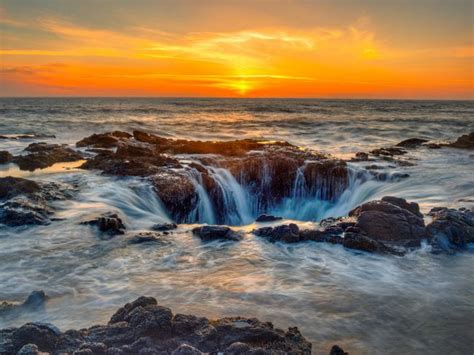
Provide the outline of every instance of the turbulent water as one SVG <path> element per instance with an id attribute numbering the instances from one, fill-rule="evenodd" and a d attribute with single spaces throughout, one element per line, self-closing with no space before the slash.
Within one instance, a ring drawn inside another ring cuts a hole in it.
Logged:
<path id="1" fill-rule="evenodd" d="M 67 182 L 76 186 L 77 192 L 73 199 L 56 203 L 60 220 L 46 226 L 22 227 L 0 227 L 0 300 L 21 300 L 34 289 L 43 289 L 51 297 L 43 311 L 0 318 L 0 328 L 19 325 L 30 320 L 49 321 L 64 329 L 106 322 L 117 307 L 139 295 L 151 295 L 176 312 L 208 316 L 239 315 L 256 317 L 274 322 L 278 327 L 299 326 L 303 334 L 312 341 L 314 353 L 326 353 L 332 344 L 338 343 L 351 353 L 448 353 L 471 354 L 473 349 L 474 285 L 472 278 L 474 255 L 473 250 L 451 255 L 432 255 L 427 247 L 402 257 L 372 255 L 346 250 L 342 246 L 308 242 L 296 245 L 272 244 L 249 235 L 240 243 L 202 243 L 188 232 L 193 225 L 183 225 L 159 245 L 127 245 L 127 238 L 160 222 L 170 221 L 169 215 L 149 185 L 136 178 L 119 179 L 77 169 L 73 162 L 31 173 L 20 171 L 12 165 L 0 166 L 0 176 L 15 175 L 43 181 Z M 46 141 L 71 144 L 93 133 L 115 130 L 129 131 L 138 129 L 173 138 L 220 140 L 247 138 L 282 140 L 344 158 L 354 153 L 393 144 L 412 136 L 443 141 L 474 130 L 474 102 L 193 99 L 0 99 L 0 135 L 36 133 L 57 136 Z M 421 148 L 410 152 L 408 156 L 416 165 L 391 169 L 391 173 L 408 173 L 410 178 L 381 181 L 359 175 L 365 163 L 351 164 L 351 185 L 334 201 L 327 201 L 319 195 L 302 191 L 301 177 L 295 179 L 294 194 L 268 211 L 303 225 L 312 225 L 324 217 L 344 215 L 362 202 L 388 195 L 394 195 L 418 202 L 424 213 L 434 206 L 472 206 L 474 198 L 473 155 L 466 150 Z M 227 222 L 246 233 L 255 228 L 256 199 L 225 170 L 214 168 L 212 174 L 224 191 Z M 122 213 L 128 227 L 127 234 L 108 240 L 100 239 L 94 230 L 78 222 L 111 209 Z M 215 214 L 205 192 L 199 190 L 199 207 L 188 220 L 214 224 Z M 0 149 L 17 154 L 32 140 L 0 140 Z M 194 179 L 197 188 L 201 186 L 197 174 Z"/>

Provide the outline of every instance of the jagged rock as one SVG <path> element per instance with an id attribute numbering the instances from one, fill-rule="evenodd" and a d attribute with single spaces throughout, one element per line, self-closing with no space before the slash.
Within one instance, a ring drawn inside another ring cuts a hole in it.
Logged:
<path id="1" fill-rule="evenodd" d="M 39 184 L 31 180 L 21 178 L 13 177 L 5 177 L 0 179 L 0 200 L 4 200 L 21 195 L 30 195 L 39 192 L 41 188 Z"/>
<path id="2" fill-rule="evenodd" d="M 371 154 L 377 156 L 386 156 L 390 157 L 398 155 L 403 155 L 407 153 L 408 152 L 400 148 L 394 147 L 383 147 L 385 148 L 380 148 L 370 151 Z"/>
<path id="3" fill-rule="evenodd" d="M 234 231 L 230 228 L 225 226 L 214 226 L 202 226 L 193 228 L 192 233 L 197 236 L 201 238 L 201 240 L 205 241 L 220 240 L 225 240 L 238 241 L 242 239 L 242 235 L 239 233 Z"/>
<path id="4" fill-rule="evenodd" d="M 25 170 L 34 171 L 35 169 L 48 167 L 56 163 L 63 162 L 70 162 L 83 159 L 83 155 L 64 145 L 52 144 L 43 143 L 43 142 L 41 143 L 32 143 L 24 150 L 30 153 L 26 155 L 14 156 L 13 162 L 18 165 L 21 170 Z"/>
<path id="5" fill-rule="evenodd" d="M 341 348 L 337 345 L 335 345 L 331 348 L 330 353 L 330 355 L 348 355 L 348 353 L 346 352 Z"/>
<path id="6" fill-rule="evenodd" d="M 426 230 L 423 217 L 419 211 L 419 206 L 415 203 L 409 203 L 404 199 L 393 197 L 383 197 L 382 200 L 367 202 L 349 212 L 349 216 L 357 218 L 356 227 L 360 229 L 363 234 L 372 239 L 379 241 L 387 242 L 402 245 L 408 243 L 411 245 L 419 244 L 421 240 L 426 237 Z"/>
<path id="7" fill-rule="evenodd" d="M 13 352 L 14 353 L 20 350 L 24 346 L 30 344 L 36 345 L 40 351 L 52 352 L 55 348 L 61 333 L 57 328 L 48 324 L 40 323 L 27 323 L 14 331 L 11 336 L 11 341 Z"/>
<path id="8" fill-rule="evenodd" d="M 13 354 L 28 344 L 36 345 L 39 351 L 46 351 L 56 354 L 62 353 L 77 354 L 150 354 L 173 353 L 177 354 L 224 353 L 240 353 L 245 349 L 246 353 L 311 354 L 311 343 L 307 341 L 295 326 L 285 331 L 274 328 L 271 323 L 242 317 L 224 318 L 210 321 L 206 318 L 189 315 L 173 315 L 170 309 L 159 306 L 153 297 L 141 297 L 119 309 L 112 317 L 108 325 L 98 325 L 87 329 L 71 330 L 62 333 L 53 326 L 35 323 L 28 323 L 19 328 L 9 328 L 0 330 L 2 353 Z"/>
<path id="9" fill-rule="evenodd" d="M 444 207 L 437 207 L 439 208 L 433 208 L 428 214 L 432 217 L 432 222 L 427 227 L 427 233 L 430 238 L 432 238 L 432 243 L 446 250 L 452 246 L 461 248 L 466 246 L 469 243 L 474 243 L 474 213 L 472 210 L 464 209 L 451 209 Z"/>
<path id="10" fill-rule="evenodd" d="M 282 225 L 274 227 L 264 227 L 251 231 L 254 235 L 265 238 L 272 242 L 283 241 L 281 242 L 291 243 L 301 241 L 299 232 L 299 228 L 296 224 L 292 224 L 286 225 Z"/>
<path id="11" fill-rule="evenodd" d="M 178 228 L 177 224 L 173 223 L 160 223 L 162 224 L 157 224 L 153 225 L 151 229 L 155 231 L 159 231 L 163 232 L 173 230 Z"/>
<path id="12" fill-rule="evenodd" d="M 411 149 L 420 147 L 422 144 L 428 142 L 428 140 L 419 138 L 410 138 L 400 142 L 395 146 L 400 147 L 407 148 Z"/>
<path id="13" fill-rule="evenodd" d="M 13 161 L 13 155 L 7 151 L 0 151 L 0 164 L 5 164 Z"/>
<path id="14" fill-rule="evenodd" d="M 115 131 L 107 133 L 99 134 L 94 134 L 88 137 L 87 137 L 76 143 L 76 147 L 85 147 L 89 146 L 97 148 L 111 148 L 116 147 L 118 142 L 131 137 L 132 135 L 126 132 Z"/>
<path id="15" fill-rule="evenodd" d="M 194 185 L 188 176 L 172 172 L 162 172 L 162 173 L 152 176 L 151 181 L 155 188 L 156 193 L 175 220 L 180 221 L 186 221 L 190 213 L 196 208 L 198 201 L 198 196 Z"/>
<path id="16" fill-rule="evenodd" d="M 386 253 L 402 256 L 404 253 L 393 248 L 389 247 L 381 242 L 374 239 L 370 238 L 362 233 L 358 229 L 355 233 L 350 230 L 345 233 L 342 243 L 345 248 L 361 250 L 369 252 Z"/>
<path id="17" fill-rule="evenodd" d="M 108 212 L 97 218 L 93 220 L 83 222 L 83 224 L 87 224 L 97 226 L 100 231 L 107 234 L 111 236 L 120 234 L 124 234 L 124 231 L 126 228 L 122 220 L 116 213 Z"/>
<path id="18" fill-rule="evenodd" d="M 264 214 L 262 214 L 256 218 L 256 222 L 271 222 L 279 220 L 282 220 L 282 217 L 275 216 Z"/>
<path id="19" fill-rule="evenodd" d="M 17 353 L 17 355 L 38 355 L 45 354 L 45 355 L 48 353 L 40 352 L 38 347 L 34 344 L 25 344 Z"/>
<path id="20" fill-rule="evenodd" d="M 454 142 L 444 145 L 446 146 L 454 148 L 466 149 L 470 149 L 470 150 L 474 149 L 474 131 L 470 133 L 465 135 L 463 135 L 460 137 Z"/>
<path id="21" fill-rule="evenodd" d="M 352 159 L 352 161 L 369 161 L 369 154 L 364 152 L 359 152 L 355 153 L 355 158 Z"/>
<path id="22" fill-rule="evenodd" d="M 7 201 L 0 205 L 0 223 L 13 227 L 18 226 L 35 224 L 38 225 L 46 225 L 50 223 L 50 217 L 54 212 L 48 205 L 40 201 L 33 201 L 23 197 L 17 197 Z"/>
<path id="23" fill-rule="evenodd" d="M 217 168 L 225 168 L 250 193 L 260 199 L 257 203 L 259 210 L 266 210 L 293 194 L 295 178 L 303 173 L 299 187 L 301 193 L 316 194 L 323 200 L 336 200 L 348 185 L 349 181 L 346 163 L 316 152 L 301 149 L 286 142 L 262 142 L 255 140 L 241 140 L 220 142 L 177 140 L 165 138 L 139 131 L 134 131 L 132 136 L 116 137 L 116 132 L 90 136 L 77 143 L 78 146 L 101 146 L 118 148 L 116 152 L 100 153 L 86 162 L 81 168 L 88 169 L 98 169 L 107 174 L 123 176 L 127 175 L 147 177 L 155 187 L 158 195 L 174 220 L 178 222 L 196 222 L 200 219 L 196 209 L 199 200 L 197 188 L 204 188 L 209 196 L 217 223 L 226 223 L 226 196 L 215 176 L 210 170 Z M 181 163 L 169 154 L 193 154 L 193 163 L 185 162 Z"/>

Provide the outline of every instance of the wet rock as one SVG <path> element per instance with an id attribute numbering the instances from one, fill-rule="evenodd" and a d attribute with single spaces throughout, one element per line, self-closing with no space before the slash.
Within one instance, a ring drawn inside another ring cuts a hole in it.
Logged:
<path id="1" fill-rule="evenodd" d="M 381 242 L 371 238 L 370 238 L 359 231 L 355 233 L 350 231 L 345 233 L 344 238 L 342 243 L 345 248 L 354 249 L 370 252 L 382 253 L 387 253 L 402 256 L 404 255 L 403 251 L 397 251 L 396 249 L 389 247 Z"/>
<path id="2" fill-rule="evenodd" d="M 36 201 L 21 197 L 17 197 L 1 204 L 0 205 L 0 223 L 13 227 L 25 225 L 46 225 L 51 222 L 50 217 L 54 212 L 48 205 L 41 201 Z"/>
<path id="3" fill-rule="evenodd" d="M 348 353 L 346 352 L 341 348 L 337 345 L 335 345 L 331 348 L 330 353 L 330 355 L 348 355 Z"/>
<path id="4" fill-rule="evenodd" d="M 282 220 L 282 217 L 275 216 L 264 214 L 262 214 L 256 218 L 256 222 L 271 222 L 279 220 Z"/>
<path id="5" fill-rule="evenodd" d="M 451 209 L 444 207 L 437 207 L 439 208 L 433 208 L 429 213 L 432 218 L 432 222 L 427 227 L 427 233 L 430 238 L 432 238 L 432 244 L 435 244 L 445 250 L 448 250 L 452 247 L 463 248 L 469 243 L 474 243 L 474 211 L 467 209 Z"/>
<path id="6" fill-rule="evenodd" d="M 42 308 L 47 300 L 47 296 L 43 290 L 38 290 L 30 293 L 30 294 L 27 298 L 23 303 L 19 303 L 4 301 L 0 303 L 0 314 L 2 314 L 13 311 L 33 311 Z"/>
<path id="7" fill-rule="evenodd" d="M 410 138 L 400 142 L 395 146 L 400 147 L 407 148 L 411 149 L 420 147 L 423 144 L 427 142 L 428 142 L 428 140 L 419 138 Z"/>
<path id="8" fill-rule="evenodd" d="M 383 147 L 385 148 L 380 148 L 370 151 L 371 154 L 377 156 L 386 156 L 390 157 L 399 155 L 403 155 L 407 153 L 408 152 L 400 148 L 394 147 Z"/>
<path id="9" fill-rule="evenodd" d="M 442 145 L 441 145 L 437 143 L 428 143 L 423 145 L 430 149 L 438 149 L 442 148 Z"/>
<path id="10" fill-rule="evenodd" d="M 131 244 L 138 244 L 154 242 L 159 242 L 157 243 L 163 242 L 163 241 L 159 233 L 147 232 L 143 232 L 136 235 L 130 239 L 128 243 Z"/>
<path id="11" fill-rule="evenodd" d="M 262 227 L 251 232 L 255 235 L 267 239 L 271 242 L 275 242 L 280 241 L 287 243 L 291 243 L 301 241 L 299 232 L 299 228 L 296 224 L 292 224 L 286 225 L 282 225 L 274 227 Z"/>
<path id="12" fill-rule="evenodd" d="M 203 241 L 222 240 L 240 241 L 243 238 L 241 234 L 235 231 L 228 227 L 224 226 L 217 226 L 210 225 L 212 226 L 202 226 L 193 228 L 192 233 L 197 236 Z"/>
<path id="13" fill-rule="evenodd" d="M 60 335 L 60 331 L 55 327 L 48 324 L 40 323 L 27 323 L 14 331 L 11 337 L 11 341 L 13 350 L 15 352 L 19 351 L 24 346 L 29 344 L 36 345 L 40 351 L 51 352 L 55 349 L 58 339 Z"/>
<path id="14" fill-rule="evenodd" d="M 446 145 L 446 146 L 454 148 L 466 149 L 470 149 L 470 150 L 474 149 L 474 131 L 470 133 L 465 135 L 463 135 L 460 137 L 454 142 Z"/>
<path id="15" fill-rule="evenodd" d="M 21 195 L 30 195 L 39 192 L 41 189 L 40 185 L 34 181 L 21 178 L 13 177 L 5 177 L 0 179 L 0 200 L 4 200 Z"/>
<path id="16" fill-rule="evenodd" d="M 119 309 L 112 317 L 108 325 L 99 325 L 86 329 L 67 331 L 63 333 L 51 326 L 29 323 L 17 329 L 13 328 L 0 330 L 0 335 L 4 338 L 3 348 L 8 353 L 14 353 L 28 344 L 36 345 L 39 351 L 47 351 L 53 353 L 88 354 L 194 354 L 222 352 L 232 354 L 244 353 L 311 354 L 311 344 L 304 338 L 296 327 L 290 328 L 286 331 L 274 328 L 271 323 L 242 317 L 224 318 L 210 321 L 206 318 L 189 315 L 173 315 L 170 309 L 159 306 L 153 297 L 141 297 Z"/>
<path id="17" fill-rule="evenodd" d="M 99 134 L 94 134 L 90 136 L 83 139 L 76 143 L 76 147 L 84 147 L 107 148 L 112 148 L 117 146 L 118 142 L 125 140 L 133 136 L 127 132 L 115 131 L 107 133 Z"/>
<path id="18" fill-rule="evenodd" d="M 97 226 L 100 231 L 111 236 L 116 235 L 123 234 L 126 228 L 122 220 L 116 213 L 108 212 L 101 216 L 96 219 L 84 222 L 82 223 Z"/>
<path id="19" fill-rule="evenodd" d="M 40 355 L 44 354 L 45 355 L 50 353 L 48 353 L 40 352 L 38 347 L 34 344 L 26 344 L 28 345 L 24 345 L 17 353 L 17 355 Z"/>
<path id="20" fill-rule="evenodd" d="M 389 196 L 377 201 L 372 201 L 365 203 L 349 212 L 349 216 L 357 218 L 356 226 L 368 237 L 375 240 L 399 244 L 410 243 L 414 242 L 419 244 L 421 240 L 426 237 L 426 231 L 423 217 L 419 211 L 419 206 L 415 203 L 409 203 L 403 199 Z"/>
<path id="21" fill-rule="evenodd" d="M 155 231 L 162 231 L 160 232 L 170 231 L 178 228 L 177 224 L 173 223 L 159 223 L 161 224 L 157 224 L 153 225 L 151 229 Z"/>
<path id="22" fill-rule="evenodd" d="M 357 152 L 355 155 L 355 161 L 368 161 L 369 159 L 369 154 L 364 152 Z"/>
<path id="23" fill-rule="evenodd" d="M 190 213 L 196 208 L 198 201 L 198 196 L 194 185 L 187 175 L 171 172 L 162 172 L 162 173 L 152 176 L 151 181 L 157 194 L 167 209 L 176 221 L 186 221 Z"/>
<path id="24" fill-rule="evenodd" d="M 56 163 L 77 161 L 83 159 L 83 155 L 64 145 L 41 143 L 32 143 L 24 150 L 30 153 L 26 155 L 14 156 L 13 162 L 18 165 L 21 170 L 26 170 L 33 171 L 39 168 L 42 169 L 51 166 Z"/>
<path id="25" fill-rule="evenodd" d="M 9 163 L 13 161 L 13 155 L 7 151 L 0 151 L 0 164 L 4 164 Z"/>

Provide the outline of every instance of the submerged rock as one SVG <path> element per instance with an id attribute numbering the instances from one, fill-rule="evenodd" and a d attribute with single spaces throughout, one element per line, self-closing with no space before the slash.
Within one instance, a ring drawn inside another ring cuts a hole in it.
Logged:
<path id="1" fill-rule="evenodd" d="M 454 148 L 466 149 L 470 149 L 470 150 L 474 149 L 474 131 L 470 133 L 465 135 L 463 135 L 460 137 L 454 142 L 444 145 L 446 146 Z"/>
<path id="2" fill-rule="evenodd" d="M 108 212 L 97 218 L 89 221 L 83 222 L 83 224 L 87 224 L 97 226 L 100 231 L 111 236 L 123 234 L 126 228 L 121 218 L 117 214 L 112 212 Z"/>
<path id="3" fill-rule="evenodd" d="M 15 156 L 13 162 L 18 165 L 21 170 L 26 170 L 33 171 L 36 169 L 49 167 L 56 163 L 77 161 L 83 159 L 83 155 L 64 145 L 52 144 L 48 144 L 43 142 L 41 143 L 31 143 L 25 150 L 30 154 Z"/>
<path id="4" fill-rule="evenodd" d="M 130 244 L 139 244 L 152 242 L 156 243 L 157 241 L 158 243 L 163 242 L 163 241 L 160 234 L 155 232 L 143 232 L 138 234 L 131 238 L 128 242 Z"/>
<path id="5" fill-rule="evenodd" d="M 274 227 L 264 227 L 254 230 L 252 233 L 257 236 L 262 237 L 272 242 L 276 242 L 279 241 L 289 243 L 297 242 L 302 241 L 300 237 L 299 228 L 297 225 L 292 223 L 288 225 L 281 225 Z"/>
<path id="6" fill-rule="evenodd" d="M 7 151 L 0 151 L 0 164 L 4 164 L 9 163 L 13 161 L 13 155 Z"/>
<path id="7" fill-rule="evenodd" d="M 19 303 L 4 301 L 0 303 L 0 315 L 8 312 L 15 311 L 31 311 L 36 310 L 43 307 L 47 299 L 46 293 L 42 290 L 38 290 L 30 293 L 30 294 L 27 298 L 23 303 Z"/>
<path id="8" fill-rule="evenodd" d="M 125 305 L 114 314 L 107 325 L 98 325 L 85 329 L 61 332 L 53 326 L 39 323 L 28 323 L 19 328 L 11 328 L 0 330 L 3 342 L 0 346 L 1 354 L 15 354 L 26 346 L 35 347 L 40 351 L 53 353 L 96 354 L 185 354 L 214 353 L 222 352 L 231 354 L 244 353 L 311 354 L 311 343 L 304 338 L 296 327 L 290 328 L 286 331 L 276 328 L 269 322 L 262 322 L 254 318 L 231 317 L 214 320 L 190 315 L 178 314 L 174 315 L 170 309 L 158 305 L 156 299 L 149 297 L 141 297 Z"/>
<path id="9" fill-rule="evenodd" d="M 425 143 L 429 141 L 428 140 L 419 138 L 410 138 L 400 142 L 395 146 L 399 147 L 408 148 L 410 149 L 417 148 L 421 146 Z"/>
<path id="10" fill-rule="evenodd" d="M 256 218 L 256 222 L 271 222 L 279 220 L 282 220 L 282 217 L 275 216 L 264 214 L 262 214 Z"/>
<path id="11" fill-rule="evenodd" d="M 177 224 L 173 223 L 160 223 L 162 224 L 157 224 L 153 225 L 151 229 L 155 231 L 159 231 L 163 232 L 170 231 L 178 228 Z"/>
<path id="12" fill-rule="evenodd" d="M 439 208 L 433 208 L 428 214 L 432 217 L 432 222 L 427 227 L 427 234 L 432 239 L 431 243 L 447 251 L 452 247 L 463 248 L 469 243 L 474 243 L 474 211 L 467 209 L 451 209 L 444 207 L 437 207 Z"/>
<path id="13" fill-rule="evenodd" d="M 203 241 L 222 240 L 240 241 L 243 238 L 241 234 L 235 231 L 228 227 L 224 226 L 210 225 L 211 226 L 203 226 L 197 227 L 192 229 L 192 233 L 197 236 Z"/>
<path id="14" fill-rule="evenodd" d="M 9 177 L 0 178 L 0 200 L 4 200 L 21 195 L 31 195 L 40 191 L 41 189 L 39 184 L 31 180 L 9 176 Z"/>

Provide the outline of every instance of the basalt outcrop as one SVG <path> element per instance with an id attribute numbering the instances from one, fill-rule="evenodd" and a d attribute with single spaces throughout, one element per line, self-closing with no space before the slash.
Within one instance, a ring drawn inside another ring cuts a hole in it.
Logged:
<path id="1" fill-rule="evenodd" d="M 195 141 L 170 139 L 135 130 L 132 135 L 125 132 L 115 132 L 93 135 L 78 142 L 77 147 L 106 148 L 87 160 L 82 168 L 99 170 L 106 174 L 122 176 L 135 176 L 146 177 L 154 186 L 158 195 L 174 220 L 178 222 L 195 222 L 201 220 L 197 206 L 201 201 L 203 190 L 208 197 L 216 223 L 225 223 L 227 216 L 237 207 L 229 205 L 227 196 L 222 185 L 222 179 L 232 179 L 242 186 L 249 195 L 255 196 L 255 213 L 264 212 L 287 197 L 293 196 L 298 193 L 324 200 L 335 200 L 349 184 L 349 174 L 345 162 L 316 152 L 299 148 L 286 142 L 265 142 L 254 140 L 216 141 Z M 230 174 L 222 176 L 222 169 Z"/>
<path id="2" fill-rule="evenodd" d="M 271 322 L 262 322 L 254 318 L 232 317 L 213 320 L 192 315 L 174 314 L 169 308 L 158 305 L 156 299 L 149 297 L 141 297 L 125 305 L 114 314 L 107 325 L 97 325 L 86 329 L 62 331 L 52 325 L 41 323 L 28 323 L 18 328 L 9 328 L 0 330 L 0 353 L 7 355 L 15 354 L 25 348 L 56 354 L 194 354 L 213 353 L 238 354 L 311 354 L 311 343 L 307 341 L 296 327 L 292 327 L 285 331 L 274 327 Z"/>
<path id="3" fill-rule="evenodd" d="M 449 251 L 458 248 L 464 248 L 469 243 L 474 243 L 474 211 L 465 208 L 457 209 L 452 209 L 444 207 L 437 207 L 439 208 L 434 208 L 428 213 L 432 217 L 432 221 L 427 227 L 427 233 L 431 240 L 432 244 L 443 250 Z"/>
<path id="4" fill-rule="evenodd" d="M 0 178 L 0 223 L 11 226 L 18 226 L 32 224 L 41 224 L 39 225 L 49 224 L 54 213 L 55 209 L 52 204 L 53 201 L 66 199 L 72 197 L 75 191 L 73 187 L 68 185 L 56 183 L 38 183 L 34 181 L 26 179 L 13 177 Z"/>
<path id="5" fill-rule="evenodd" d="M 61 162 L 71 162 L 83 159 L 82 154 L 72 149 L 65 145 L 51 144 L 42 142 L 38 143 L 33 143 L 24 149 L 27 154 L 13 157 L 12 162 L 18 165 L 21 170 L 27 170 L 31 171 L 48 167 Z"/>

